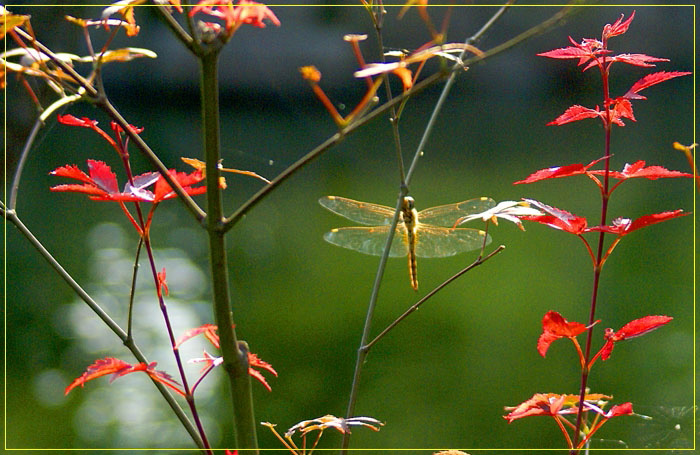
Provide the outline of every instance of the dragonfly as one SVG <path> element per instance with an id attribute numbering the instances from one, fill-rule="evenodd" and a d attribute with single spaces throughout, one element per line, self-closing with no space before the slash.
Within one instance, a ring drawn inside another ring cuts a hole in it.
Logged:
<path id="1" fill-rule="evenodd" d="M 470 228 L 458 228 L 453 226 L 460 217 L 483 212 L 495 206 L 495 200 L 485 197 L 472 199 L 457 203 L 433 207 L 418 212 L 415 208 L 415 200 L 407 195 L 402 201 L 400 217 L 389 253 L 390 257 L 408 256 L 409 279 L 413 289 L 418 291 L 417 268 L 417 257 L 430 258 L 445 257 L 480 248 L 490 242 L 491 238 L 484 231 Z M 332 229 L 323 236 L 329 243 L 366 254 L 378 256 L 382 255 L 393 219 L 395 210 L 389 207 L 335 196 L 324 196 L 318 202 L 325 208 L 354 222 L 371 227 L 357 226 Z"/>

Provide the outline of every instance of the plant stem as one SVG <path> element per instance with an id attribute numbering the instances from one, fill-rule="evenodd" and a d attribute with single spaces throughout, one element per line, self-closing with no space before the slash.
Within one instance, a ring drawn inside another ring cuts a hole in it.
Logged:
<path id="1" fill-rule="evenodd" d="M 576 419 L 576 426 L 574 432 L 573 448 L 570 452 L 571 455 L 576 455 L 578 451 L 577 447 L 583 422 L 584 408 L 583 404 L 585 397 L 589 372 L 589 365 L 597 303 L 597 298 L 600 280 L 600 275 L 603 265 L 602 260 L 604 252 L 604 241 L 605 233 L 600 230 L 598 240 L 592 290 L 586 342 L 584 353 L 584 365 L 582 369 L 579 399 L 579 408 Z M 606 69 L 602 74 L 604 98 L 606 102 L 606 116 L 604 120 L 605 130 L 605 152 L 604 156 L 605 168 L 603 184 L 601 208 L 600 226 L 605 226 L 607 222 L 607 212 L 609 197 L 610 139 L 612 126 L 610 109 L 608 104 L 609 94 L 608 74 Z M 605 68 L 605 55 L 602 62 Z"/>
<path id="2" fill-rule="evenodd" d="M 225 234 L 223 227 L 223 209 L 221 189 L 219 185 L 220 133 L 218 80 L 218 51 L 202 53 L 199 58 L 201 77 L 201 94 L 204 152 L 206 164 L 207 204 L 206 228 L 209 238 L 209 249 L 214 311 L 220 339 L 220 345 L 224 361 L 223 365 L 229 378 L 232 399 L 233 423 L 237 449 L 252 449 L 257 453 L 258 447 L 252 397 L 251 381 L 248 373 L 247 346 L 243 343 L 239 343 L 236 336 L 230 301 Z"/>
<path id="3" fill-rule="evenodd" d="M 16 204 L 22 172 L 32 146 L 40 129 L 44 124 L 40 116 L 35 122 L 32 128 L 29 136 L 22 150 L 13 179 L 10 191 L 8 208 L 11 210 L 16 210 Z"/>
<path id="4" fill-rule="evenodd" d="M 185 397 L 206 450 L 209 455 L 213 455 L 206 434 L 202 425 L 192 392 L 189 386 L 181 358 L 179 354 L 179 349 L 174 348 L 176 341 L 165 301 L 159 289 L 160 285 L 152 246 L 148 234 L 148 230 L 142 223 L 145 233 L 143 242 L 148 258 L 151 271 L 155 286 L 157 290 L 159 306 L 163 315 L 170 344 L 173 348 L 173 352 L 178 370 L 183 386 Z"/>
<path id="5" fill-rule="evenodd" d="M 397 325 L 412 313 L 417 310 L 420 306 L 452 282 L 470 270 L 482 264 L 489 259 L 505 249 L 505 245 L 501 245 L 492 252 L 486 256 L 477 258 L 475 261 L 452 276 L 439 285 L 410 307 L 401 315 L 390 324 L 371 341 L 361 348 L 368 353 L 372 346 L 378 342 L 382 338 Z"/>

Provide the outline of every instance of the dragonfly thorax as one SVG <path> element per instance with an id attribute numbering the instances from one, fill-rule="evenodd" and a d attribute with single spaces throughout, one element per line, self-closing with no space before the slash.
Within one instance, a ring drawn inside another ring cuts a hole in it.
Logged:
<path id="1" fill-rule="evenodd" d="M 404 196 L 402 203 L 402 208 L 401 217 L 404 224 L 408 230 L 414 229 L 417 223 L 418 219 L 418 213 L 415 207 L 415 202 L 413 198 L 409 196 Z"/>

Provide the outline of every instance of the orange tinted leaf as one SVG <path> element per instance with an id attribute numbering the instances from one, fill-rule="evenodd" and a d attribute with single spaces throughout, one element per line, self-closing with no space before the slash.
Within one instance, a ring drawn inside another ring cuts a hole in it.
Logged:
<path id="1" fill-rule="evenodd" d="M 157 54 L 154 52 L 147 49 L 130 47 L 121 49 L 107 51 L 99 55 L 99 61 L 103 62 L 103 63 L 116 61 L 123 62 L 131 61 L 136 58 L 146 57 L 151 58 L 157 58 Z M 92 57 L 88 57 L 88 61 L 92 61 Z"/>
<path id="2" fill-rule="evenodd" d="M 0 5 L 0 23 L 2 24 L 2 28 L 0 34 L 0 39 L 4 39 L 5 35 L 14 28 L 22 25 L 29 20 L 29 16 L 23 15 L 11 14 Z"/>
<path id="3" fill-rule="evenodd" d="M 145 0 L 121 0 L 114 3 L 110 6 L 104 9 L 102 13 L 102 19 L 105 20 L 114 14 L 119 13 L 127 23 L 125 26 L 127 36 L 132 37 L 138 35 L 140 28 L 135 22 L 134 11 L 134 6 L 145 3 Z"/>

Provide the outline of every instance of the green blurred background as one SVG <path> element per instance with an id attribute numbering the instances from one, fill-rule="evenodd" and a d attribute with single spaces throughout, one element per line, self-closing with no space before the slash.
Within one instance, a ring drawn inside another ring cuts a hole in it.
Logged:
<path id="1" fill-rule="evenodd" d="M 561 448 L 565 444 L 552 420 L 537 417 L 506 424 L 502 407 L 520 403 L 536 392 L 577 393 L 579 385 L 575 352 L 568 342 L 555 343 L 543 360 L 534 349 L 544 312 L 557 310 L 570 320 L 587 321 L 592 277 L 590 262 L 578 238 L 531 223 L 524 233 L 506 221 L 489 232 L 507 250 L 449 286 L 401 324 L 371 351 L 364 370 L 355 414 L 373 416 L 387 424 L 380 432 L 353 430 L 354 448 Z M 324 231 L 352 224 L 317 205 L 319 196 L 334 195 L 394 206 L 399 182 L 390 124 L 382 117 L 351 136 L 279 187 L 230 232 L 228 242 L 234 317 L 240 337 L 279 372 L 270 393 L 254 383 L 256 420 L 276 423 L 281 432 L 301 420 L 345 412 L 358 344 L 378 259 L 324 243 Z M 566 23 L 460 73 L 410 185 L 419 209 L 485 195 L 500 200 L 530 197 L 596 220 L 599 209 L 598 190 L 584 176 L 515 187 L 512 183 L 544 167 L 592 161 L 602 155 L 602 127 L 594 120 L 558 127 L 544 126 L 572 104 L 601 105 L 599 75 L 593 70 L 582 74 L 573 61 L 546 60 L 534 54 L 568 45 L 567 36 L 599 38 L 603 25 L 637 11 L 629 33 L 611 41 L 612 50 L 670 58 L 656 70 L 693 71 L 693 7 L 589 6 Z M 113 334 L 73 294 L 11 224 L 6 231 L 6 448 L 187 448 L 193 445 L 145 376 L 131 375 L 109 384 L 105 377 L 63 396 L 64 387 L 96 359 L 109 356 L 134 360 Z M 614 403 L 631 401 L 640 412 L 657 418 L 621 417 L 601 431 L 597 447 L 690 447 L 693 441 L 694 341 L 693 216 L 640 230 L 622 241 L 602 272 L 595 350 L 602 344 L 602 330 L 650 314 L 669 314 L 676 319 L 661 330 L 619 345 L 608 362 L 596 364 L 589 383 L 592 391 L 614 395 Z M 221 57 L 223 165 L 254 171 L 270 179 L 336 131 L 331 120 L 297 72 L 300 66 L 314 64 L 323 74 L 321 85 L 335 103 L 349 113 L 366 87 L 351 77 L 357 66 L 343 34 L 366 32 L 365 59 L 376 62 L 379 51 L 364 8 L 325 5 L 273 7 L 282 27 L 241 28 Z M 73 276 L 124 326 L 136 236 L 116 204 L 92 202 L 80 195 L 47 191 L 64 180 L 47 176 L 56 166 L 106 160 L 124 181 L 113 151 L 92 132 L 51 123 L 42 135 L 25 169 L 18 204 L 18 215 Z M 142 136 L 169 167 L 186 168 L 178 157 L 201 157 L 196 63 L 146 7 L 136 10 L 142 33 L 128 42 L 121 33 L 115 44 L 151 48 L 160 58 L 107 66 L 104 75 L 108 94 L 130 123 L 145 127 Z M 168 304 L 176 333 L 212 321 L 205 237 L 186 211 L 173 200 L 157 209 L 152 236 L 159 267 L 167 267 L 171 295 Z M 685 76 L 646 90 L 647 100 L 633 103 L 638 122 L 614 130 L 612 168 L 640 160 L 688 172 L 685 158 L 670 143 L 694 141 L 693 79 Z M 405 259 L 389 260 L 373 325 L 375 334 L 415 301 L 475 258 L 476 252 L 451 258 L 419 260 L 420 292 L 409 288 Z M 677 208 L 692 212 L 695 199 L 691 180 L 629 181 L 613 194 L 611 215 L 631 218 Z M 99 17 L 101 7 L 16 7 L 10 11 L 30 15 L 38 37 L 57 51 L 87 54 L 81 34 L 57 16 Z M 160 369 L 176 373 L 148 276 L 142 274 L 136 301 L 136 341 Z M 218 370 L 204 382 L 197 398 L 210 439 L 219 448 L 233 445 L 227 387 Z M 12 76 L 6 94 L 8 179 L 36 114 Z M 486 50 L 545 20 L 559 9 L 554 7 L 514 7 L 476 45 Z M 415 49 L 430 39 L 415 10 L 397 22 L 398 7 L 387 8 L 385 47 Z M 440 89 L 437 85 L 411 100 L 400 125 L 406 156 L 413 153 Z M 461 42 L 481 27 L 497 7 L 458 7 L 453 12 L 447 41 Z M 230 175 L 224 204 L 229 213 L 262 187 L 261 181 Z M 613 70 L 612 95 L 618 96 L 650 69 L 618 65 Z M 107 128 L 107 116 L 86 104 L 65 111 L 98 119 Z M 192 341 L 182 349 L 184 358 L 199 357 L 206 344 Z M 262 426 L 259 435 L 262 448 L 280 448 L 279 442 Z M 131 165 L 140 173 L 150 169 L 134 149 Z M 329 431 L 320 445 L 336 447 L 340 435 Z M 446 9 L 434 6 L 429 13 L 439 24 Z M 189 365 L 190 378 L 196 377 L 199 366 Z"/>

